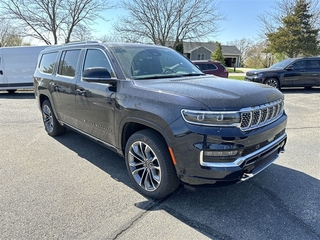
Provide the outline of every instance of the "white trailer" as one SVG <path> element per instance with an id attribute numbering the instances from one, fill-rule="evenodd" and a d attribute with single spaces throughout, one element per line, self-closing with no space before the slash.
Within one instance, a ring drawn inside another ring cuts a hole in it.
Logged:
<path id="1" fill-rule="evenodd" d="M 22 46 L 20 47 L 6 47 L 0 48 L 0 90 L 6 90 L 10 93 L 14 92 L 18 89 L 33 89 L 33 75 L 36 65 L 38 57 L 40 51 L 48 46 Z"/>

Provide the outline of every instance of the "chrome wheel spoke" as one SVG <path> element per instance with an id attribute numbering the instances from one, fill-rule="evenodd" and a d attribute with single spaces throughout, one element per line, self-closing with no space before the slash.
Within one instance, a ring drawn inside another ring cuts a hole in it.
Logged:
<path id="1" fill-rule="evenodd" d="M 161 182 L 161 170 L 160 166 L 159 161 L 152 148 L 144 142 L 138 141 L 132 144 L 129 151 L 128 161 L 131 173 L 133 177 L 137 183 L 140 187 L 147 191 L 155 191 L 159 186 Z"/>
<path id="2" fill-rule="evenodd" d="M 47 131 L 51 132 L 53 129 L 53 122 L 52 113 L 50 109 L 46 104 L 43 108 L 43 120 L 45 127 L 47 130 Z"/>
<path id="3" fill-rule="evenodd" d="M 144 167 L 143 172 L 140 179 L 139 184 L 142 188 L 143 186 L 143 184 L 142 183 L 145 178 L 146 180 L 147 172 L 147 171 Z"/>
<path id="4" fill-rule="evenodd" d="M 152 170 L 151 168 L 150 174 L 151 172 L 150 176 L 151 175 L 153 180 L 159 184 L 160 182 L 160 177 L 158 173 L 160 169 L 161 168 L 155 169 L 157 168 L 153 168 Z"/>

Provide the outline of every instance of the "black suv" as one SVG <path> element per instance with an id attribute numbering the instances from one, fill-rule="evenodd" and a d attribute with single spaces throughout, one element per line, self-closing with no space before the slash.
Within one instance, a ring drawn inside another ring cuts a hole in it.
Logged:
<path id="1" fill-rule="evenodd" d="M 34 85 L 36 100 L 42 113 L 45 129 L 49 135 L 55 136 L 65 133 L 65 126 L 85 135 L 124 156 L 129 175 L 136 188 L 147 197 L 162 198 L 174 191 L 181 182 L 188 185 L 223 185 L 237 183 L 248 179 L 261 171 L 271 164 L 284 149 L 287 136 L 285 131 L 287 119 L 284 109 L 284 101 L 282 93 L 274 88 L 248 82 L 225 79 L 203 74 L 196 66 L 174 50 L 160 46 L 137 44 L 104 44 L 96 42 L 90 42 L 49 47 L 41 52 L 34 75 Z"/>
<path id="2" fill-rule="evenodd" d="M 303 87 L 310 88 L 314 86 L 320 86 L 320 57 L 311 57 L 307 58 L 293 58 L 284 60 L 266 69 L 260 69 L 246 72 L 245 80 L 250 81 L 266 84 L 275 87 L 279 89 L 282 87 Z"/>

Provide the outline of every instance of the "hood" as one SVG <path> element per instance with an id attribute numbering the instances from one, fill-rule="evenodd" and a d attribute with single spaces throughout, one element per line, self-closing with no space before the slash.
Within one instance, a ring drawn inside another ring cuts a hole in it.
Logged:
<path id="1" fill-rule="evenodd" d="M 276 72 L 283 71 L 283 69 L 279 68 L 262 68 L 264 69 L 259 69 L 253 70 L 246 72 L 246 75 L 249 76 L 256 75 L 260 73 Z"/>
<path id="2" fill-rule="evenodd" d="M 161 80 L 157 79 L 153 80 L 143 80 L 135 81 L 136 87 L 155 92 L 152 94 L 168 94 L 187 97 L 199 101 L 207 106 L 210 110 L 237 110 L 241 108 L 257 106 L 281 99 L 283 96 L 281 92 L 274 88 L 266 85 L 251 82 L 206 76 L 197 77 L 179 78 Z"/>

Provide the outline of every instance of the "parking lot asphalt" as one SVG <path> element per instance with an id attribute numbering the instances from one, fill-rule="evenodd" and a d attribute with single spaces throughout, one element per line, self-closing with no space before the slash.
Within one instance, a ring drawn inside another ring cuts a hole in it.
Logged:
<path id="1" fill-rule="evenodd" d="M 48 136 L 43 127 L 41 116 L 32 92 L 20 92 L 9 94 L 0 91 L 0 239 L 181 239 L 299 239 L 309 240 L 320 239 L 320 88 L 306 90 L 302 89 L 284 89 L 286 111 L 288 115 L 288 140 L 285 153 L 264 171 L 248 181 L 233 186 L 211 189 L 203 189 L 191 191 L 181 187 L 174 193 L 165 199 L 156 201 L 145 198 L 133 189 L 126 171 L 123 159 L 107 149 L 78 134 L 68 130 L 65 135 L 54 138 Z"/>

